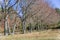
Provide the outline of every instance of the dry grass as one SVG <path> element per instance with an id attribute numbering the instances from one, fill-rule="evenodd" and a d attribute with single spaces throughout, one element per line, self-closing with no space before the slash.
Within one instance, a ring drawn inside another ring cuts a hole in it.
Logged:
<path id="1" fill-rule="evenodd" d="M 24 34 L 19 34 L 6 36 L 0 36 L 0 40 L 59 40 L 60 35 L 59 37 L 60 34 L 60 30 L 44 30 L 46 31 L 35 32 Z"/>

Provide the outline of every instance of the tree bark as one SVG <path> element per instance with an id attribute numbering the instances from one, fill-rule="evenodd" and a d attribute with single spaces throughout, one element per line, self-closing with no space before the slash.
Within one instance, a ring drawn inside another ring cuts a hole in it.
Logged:
<path id="1" fill-rule="evenodd" d="M 9 25 L 9 20 L 8 22 L 8 34 L 11 34 L 10 26 Z"/>
<path id="2" fill-rule="evenodd" d="M 12 32 L 13 36 L 14 35 L 16 26 L 16 24 L 14 24 Z"/>
<path id="3" fill-rule="evenodd" d="M 23 30 L 23 34 L 24 34 L 26 29 L 25 25 L 25 21 L 23 21 L 22 24 Z"/>
<path id="4" fill-rule="evenodd" d="M 4 35 L 8 35 L 8 23 L 7 18 L 8 20 L 8 14 L 5 19 L 5 20 L 4 24 L 5 22 L 4 30 Z"/>

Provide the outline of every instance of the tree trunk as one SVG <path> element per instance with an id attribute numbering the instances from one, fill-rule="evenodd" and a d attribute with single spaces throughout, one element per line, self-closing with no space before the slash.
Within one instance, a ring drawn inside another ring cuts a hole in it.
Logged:
<path id="1" fill-rule="evenodd" d="M 39 24 L 37 29 L 38 29 L 39 32 Z"/>
<path id="2" fill-rule="evenodd" d="M 10 26 L 9 25 L 9 20 L 8 22 L 8 33 L 11 34 Z"/>
<path id="3" fill-rule="evenodd" d="M 29 24 L 30 34 L 32 31 L 32 27 L 31 23 Z"/>
<path id="4" fill-rule="evenodd" d="M 14 24 L 12 32 L 13 36 L 14 35 L 16 26 L 16 24 Z"/>
<path id="5" fill-rule="evenodd" d="M 25 25 L 25 21 L 23 21 L 22 24 L 23 30 L 23 34 L 24 34 L 26 29 Z"/>
<path id="6" fill-rule="evenodd" d="M 8 35 L 8 23 L 7 18 L 8 20 L 8 14 L 5 19 L 5 20 L 4 24 L 5 22 L 4 30 L 4 35 Z"/>

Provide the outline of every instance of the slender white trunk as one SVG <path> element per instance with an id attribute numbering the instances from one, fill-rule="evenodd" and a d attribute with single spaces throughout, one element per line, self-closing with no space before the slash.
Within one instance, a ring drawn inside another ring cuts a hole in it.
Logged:
<path id="1" fill-rule="evenodd" d="M 9 20 L 8 22 L 8 33 L 11 34 L 10 26 L 9 25 Z"/>
<path id="2" fill-rule="evenodd" d="M 5 28 L 4 29 L 5 33 L 3 34 L 8 35 L 8 23 L 7 18 L 8 20 L 8 14 L 5 19 Z"/>
<path id="3" fill-rule="evenodd" d="M 16 24 L 14 24 L 12 32 L 13 36 L 14 35 L 16 26 Z"/>

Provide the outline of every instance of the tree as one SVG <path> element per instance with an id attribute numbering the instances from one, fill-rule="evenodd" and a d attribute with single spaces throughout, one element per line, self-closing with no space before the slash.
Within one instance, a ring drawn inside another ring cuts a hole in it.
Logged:
<path id="1" fill-rule="evenodd" d="M 17 0 L 16 1 L 13 5 L 9 6 L 9 5 L 11 1 L 12 0 L 4 0 L 4 2 L 3 0 L 4 4 L 5 5 L 1 4 L 2 12 L 5 14 L 4 19 L 5 20 L 4 23 L 5 24 L 4 29 L 4 35 L 8 35 L 10 31 L 10 28 L 8 20 L 9 15 L 10 11 L 9 13 L 10 8 L 12 8 L 17 2 Z"/>
<path id="2" fill-rule="evenodd" d="M 60 13 L 60 9 L 59 8 L 55 8 L 56 12 L 59 13 Z"/>
<path id="3" fill-rule="evenodd" d="M 12 0 L 4 0 L 4 6 L 3 5 L 1 5 L 2 11 L 5 15 L 4 15 L 4 18 L 5 20 L 4 23 L 5 23 L 5 28 L 4 29 L 5 29 L 5 32 L 4 33 L 5 33 L 5 35 L 9 34 L 10 33 L 10 25 L 9 24 L 8 18 L 10 13 L 11 14 L 11 12 L 14 12 L 12 10 L 10 10 L 12 8 L 13 10 L 15 10 L 16 13 L 17 13 L 17 16 L 19 16 L 20 19 L 22 23 L 22 27 L 23 27 L 23 33 L 25 33 L 26 32 L 26 21 L 27 21 L 27 19 L 29 19 L 28 22 L 33 24 L 36 24 L 37 23 L 37 25 L 42 25 L 43 23 L 49 22 L 49 21 L 52 22 L 53 20 L 55 20 L 55 19 L 53 19 L 57 14 L 55 14 L 55 12 L 52 11 L 56 11 L 50 8 L 44 1 L 44 0 L 15 0 L 15 2 L 12 5 L 10 3 Z M 15 30 L 15 27 L 16 27 L 16 20 L 14 20 L 15 21 L 13 25 L 15 25 L 13 26 L 13 35 Z M 48 19 L 52 17 L 53 20 L 51 21 L 51 19 Z M 57 20 L 57 17 L 56 17 L 56 20 Z M 21 13 L 22 15 L 20 15 Z M 52 17 L 54 15 L 54 17 Z M 36 16 L 35 18 L 34 16 Z M 16 19 L 16 17 L 14 19 Z M 37 28 L 39 28 L 39 26 Z M 16 8 L 14 9 L 14 8 Z M 49 11 L 47 12 L 47 11 Z M 52 14 L 52 13 L 54 13 Z M 51 15 L 52 15 L 52 16 Z M 35 21 L 35 22 L 34 21 Z M 34 22 L 34 23 L 33 23 Z M 40 24 L 39 23 L 40 23 Z M 31 24 L 30 24 L 31 25 Z M 8 31 L 9 30 L 9 31 Z"/>
<path id="4" fill-rule="evenodd" d="M 5 20 L 4 23 L 5 23 L 4 30 L 4 35 L 8 35 L 10 32 L 10 28 L 8 18 L 10 13 L 10 9 L 14 6 L 17 5 L 16 9 L 19 5 L 21 9 L 21 11 L 18 11 L 21 12 L 22 10 L 23 16 L 22 17 L 19 15 L 17 15 L 21 18 L 23 30 L 23 33 L 25 33 L 25 21 L 27 17 L 26 14 L 28 8 L 30 8 L 28 7 L 34 3 L 32 2 L 36 0 L 32 0 L 28 3 L 30 4 L 25 4 L 26 6 L 23 5 L 22 2 L 27 3 L 28 0 L 23 1 L 25 0 L 14 0 L 16 1 L 13 5 L 9 5 L 11 1 L 12 0 L 4 0 L 4 5 L 1 4 L 2 12 L 5 14 L 4 19 Z M 15 26 L 16 28 L 16 24 L 15 22 L 13 29 L 13 33 L 14 35 Z M 21 13 L 17 13 L 19 14 Z M 17 11 L 16 10 L 16 12 L 17 12 Z M 15 19 L 15 21 L 16 21 L 16 20 Z"/>
<path id="5" fill-rule="evenodd" d="M 28 8 L 30 8 L 31 4 L 32 6 L 36 0 L 19 0 L 18 3 L 20 5 L 17 5 L 21 7 L 22 15 L 23 13 L 22 17 L 20 16 L 22 22 L 23 32 L 24 34 L 26 29 L 25 24 L 26 20 L 28 16 L 29 16 L 27 12 Z M 24 4 L 25 2 L 25 6 Z M 23 4 L 22 5 L 22 3 L 23 3 Z M 27 3 L 27 4 L 26 5 L 26 3 Z M 33 13 L 33 15 L 34 15 L 34 14 Z"/>

